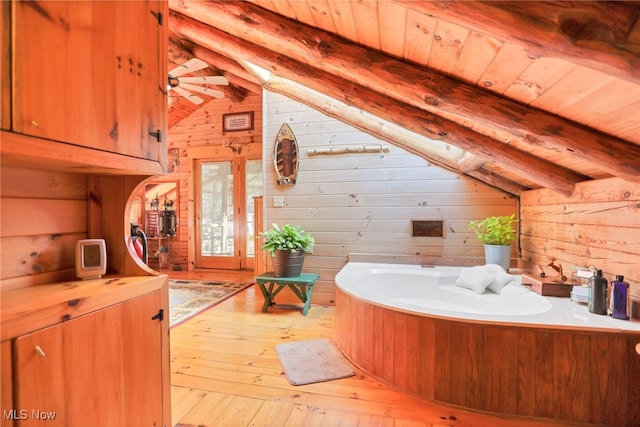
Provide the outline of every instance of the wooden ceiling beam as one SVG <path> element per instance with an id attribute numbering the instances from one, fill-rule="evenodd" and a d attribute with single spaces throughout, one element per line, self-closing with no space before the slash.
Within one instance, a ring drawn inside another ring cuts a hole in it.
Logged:
<path id="1" fill-rule="evenodd" d="M 414 132 L 432 139 L 444 141 L 468 151 L 498 165 L 502 168 L 544 187 L 554 189 L 563 194 L 572 194 L 575 184 L 585 178 L 544 160 L 537 158 L 505 144 L 475 132 L 434 114 L 341 78 L 314 68 L 236 37 L 175 12 L 170 11 L 170 28 L 182 36 L 226 56 L 231 54 L 269 70 L 274 73 L 359 108 Z M 348 122 L 343 115 L 337 117 Z M 421 149 L 428 152 L 428 146 Z M 435 163 L 440 163 L 436 158 Z"/>
<path id="2" fill-rule="evenodd" d="M 329 116 L 345 122 L 362 131 L 372 135 L 379 139 L 389 142 L 425 159 L 431 163 L 451 171 L 458 173 L 457 162 L 448 149 L 437 147 L 435 143 L 426 141 L 424 137 L 412 134 L 403 130 L 399 131 L 389 127 L 380 121 L 381 117 L 364 114 L 361 109 L 340 105 L 332 98 L 318 96 L 316 92 L 300 87 L 296 88 L 287 80 L 277 77 L 264 84 L 266 89 L 283 94 L 315 109 Z M 477 169 L 465 174 L 479 181 L 508 193 L 519 197 L 521 193 L 529 189 L 503 176 L 496 175 L 482 169 Z"/>
<path id="3" fill-rule="evenodd" d="M 466 173 L 482 168 L 486 162 L 486 160 L 480 157 L 473 155 L 467 151 L 462 158 L 458 160 L 458 168 L 461 172 Z"/>
<path id="4" fill-rule="evenodd" d="M 169 0 L 171 9 L 260 46 L 258 50 L 266 48 L 276 52 L 282 52 L 294 59 L 355 82 L 359 82 L 376 91 L 439 116 L 449 118 L 465 128 L 478 122 L 495 130 L 493 137 L 505 142 L 516 141 L 537 151 L 567 152 L 579 159 L 590 162 L 611 174 L 632 182 L 640 182 L 640 150 L 633 144 L 561 118 L 498 96 L 487 91 L 470 86 L 427 69 L 414 66 L 346 41 L 332 34 L 285 18 L 247 2 L 228 1 L 222 2 L 184 2 Z"/>
<path id="5" fill-rule="evenodd" d="M 508 179 L 501 175 L 496 174 L 486 169 L 480 168 L 480 169 L 469 171 L 466 175 L 486 184 L 502 190 L 507 193 L 520 197 L 522 193 L 531 189 L 518 183 Z"/>
<path id="6" fill-rule="evenodd" d="M 504 40 L 514 40 L 530 52 L 531 56 L 556 56 L 634 82 L 640 82 L 640 45 L 633 38 L 636 24 L 640 18 L 640 8 L 637 2 L 573 1 L 554 2 L 550 1 L 526 2 L 514 1 L 425 1 L 399 0 L 408 8 L 452 22 L 479 32 Z"/>

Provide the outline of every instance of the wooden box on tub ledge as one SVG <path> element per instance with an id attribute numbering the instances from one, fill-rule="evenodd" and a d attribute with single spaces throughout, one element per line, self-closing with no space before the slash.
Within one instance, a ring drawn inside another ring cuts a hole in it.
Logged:
<path id="1" fill-rule="evenodd" d="M 530 286 L 533 291 L 544 296 L 567 297 L 571 297 L 571 293 L 573 285 L 572 283 L 566 283 L 544 282 L 529 275 L 523 273 L 522 278 L 522 284 L 526 286 Z"/>

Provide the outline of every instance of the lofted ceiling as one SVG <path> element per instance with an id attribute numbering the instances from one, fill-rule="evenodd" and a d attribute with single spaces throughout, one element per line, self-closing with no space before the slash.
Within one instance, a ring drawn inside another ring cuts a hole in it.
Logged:
<path id="1" fill-rule="evenodd" d="M 260 93 L 263 88 L 281 93 L 418 154 L 443 167 L 467 175 L 515 195 L 529 189 L 548 187 L 569 196 L 578 182 L 615 176 L 640 184 L 640 2 L 419 1 L 411 0 L 277 0 L 225 1 L 169 0 L 170 69 L 194 56 L 210 64 L 207 74 L 225 75 L 230 85 L 221 89 L 231 102 L 240 102 L 250 93 Z M 170 94 L 169 117 L 170 128 L 199 107 Z M 397 125 L 403 130 L 390 132 L 376 117 Z M 339 101 L 327 102 L 318 92 Z"/>

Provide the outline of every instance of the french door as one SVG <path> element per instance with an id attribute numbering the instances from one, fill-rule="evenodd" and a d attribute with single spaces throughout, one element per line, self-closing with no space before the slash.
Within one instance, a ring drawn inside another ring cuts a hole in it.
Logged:
<path id="1" fill-rule="evenodd" d="M 196 268 L 237 269 L 253 269 L 255 257 L 253 197 L 262 195 L 262 166 L 260 160 L 253 160 L 242 157 L 236 157 L 225 160 L 195 160 L 195 216 Z"/>

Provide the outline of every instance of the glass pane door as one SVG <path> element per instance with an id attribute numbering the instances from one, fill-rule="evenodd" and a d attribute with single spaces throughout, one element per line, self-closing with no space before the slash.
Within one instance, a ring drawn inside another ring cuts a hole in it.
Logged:
<path id="1" fill-rule="evenodd" d="M 195 165 L 196 179 L 195 221 L 196 225 L 195 235 L 196 247 L 196 268 L 237 269 L 252 269 L 254 265 L 254 210 L 253 197 L 262 195 L 262 166 L 260 160 L 248 160 L 242 157 L 235 157 L 231 160 L 197 160 Z"/>
<path id="2" fill-rule="evenodd" d="M 196 217 L 196 251 L 196 266 L 202 268 L 239 268 L 240 264 L 237 258 L 235 238 L 236 234 L 233 161 L 197 161 L 197 170 L 199 177 L 198 199 Z"/>

